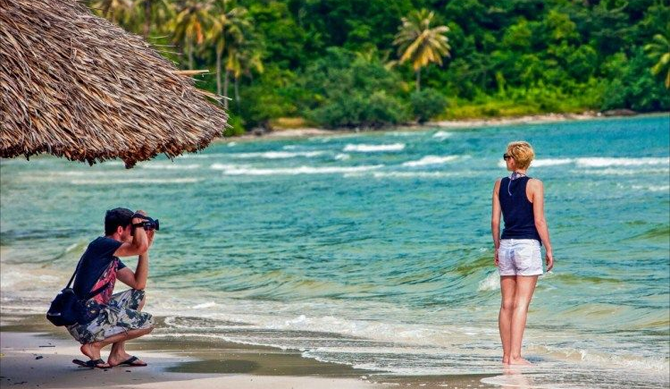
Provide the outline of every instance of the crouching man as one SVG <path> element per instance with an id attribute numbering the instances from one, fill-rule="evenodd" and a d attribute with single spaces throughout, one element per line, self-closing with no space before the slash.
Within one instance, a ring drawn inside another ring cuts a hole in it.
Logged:
<path id="1" fill-rule="evenodd" d="M 154 323 L 152 315 L 141 311 L 145 301 L 145 289 L 148 273 L 149 249 L 153 241 L 154 233 L 152 229 L 145 230 L 140 224 L 145 220 L 134 215 L 145 215 L 143 211 L 134 212 L 124 207 L 107 211 L 105 218 L 105 237 L 99 237 L 90 243 L 82 257 L 73 287 L 74 291 L 79 298 L 87 299 L 86 306 L 90 321 L 85 324 L 75 324 L 67 327 L 71 335 L 82 344 L 80 350 L 89 360 L 72 360 L 79 365 L 92 368 L 107 368 L 121 365 L 126 366 L 147 366 L 142 360 L 128 354 L 125 349 L 125 341 L 146 335 L 152 331 Z M 128 268 L 118 257 L 139 256 L 135 272 Z M 132 288 L 113 295 L 116 279 Z M 108 345 L 112 345 L 110 354 L 106 362 L 101 359 L 101 350 Z"/>

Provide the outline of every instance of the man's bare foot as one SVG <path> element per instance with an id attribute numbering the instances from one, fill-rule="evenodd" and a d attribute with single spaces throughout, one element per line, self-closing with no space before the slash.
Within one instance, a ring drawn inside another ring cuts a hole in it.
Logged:
<path id="1" fill-rule="evenodd" d="M 523 358 L 519 357 L 517 358 L 510 358 L 508 364 L 511 365 L 525 365 L 529 366 L 533 364 L 532 363 Z"/>
<path id="2" fill-rule="evenodd" d="M 100 354 L 101 348 L 98 343 L 88 343 L 84 344 L 80 347 L 80 351 L 91 360 L 98 360 L 102 358 Z M 107 364 L 99 364 L 95 366 L 102 368 L 111 367 Z"/>
<path id="3" fill-rule="evenodd" d="M 128 354 L 124 352 L 123 354 L 114 354 L 109 356 L 107 363 L 112 367 L 116 366 L 130 360 L 133 356 Z M 139 359 L 134 359 L 129 366 L 146 366 L 145 362 Z"/>

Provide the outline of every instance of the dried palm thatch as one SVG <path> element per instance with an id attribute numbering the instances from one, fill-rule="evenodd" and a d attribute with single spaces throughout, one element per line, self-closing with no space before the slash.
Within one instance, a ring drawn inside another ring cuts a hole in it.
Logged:
<path id="1" fill-rule="evenodd" d="M 192 152 L 205 147 L 224 130 L 228 117 L 225 112 L 206 100 L 208 93 L 195 88 L 189 72 L 180 72 L 139 37 L 128 33 L 107 21 L 94 15 L 84 6 L 73 0 L 0 0 L 0 157 L 7 158 L 47 153 L 77 161 L 85 161 L 91 164 L 108 159 L 121 158 L 129 169 L 138 161 L 150 159 L 161 152 L 172 158 L 186 151 Z"/>

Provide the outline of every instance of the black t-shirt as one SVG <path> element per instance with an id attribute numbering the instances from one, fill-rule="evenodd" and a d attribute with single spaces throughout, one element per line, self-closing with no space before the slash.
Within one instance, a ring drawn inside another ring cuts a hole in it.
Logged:
<path id="1" fill-rule="evenodd" d="M 90 243 L 81 260 L 81 264 L 76 276 L 73 287 L 76 294 L 81 298 L 83 298 L 92 291 L 93 287 L 111 263 L 118 259 L 113 254 L 123 243 L 107 237 L 99 237 Z M 127 266 L 119 260 L 117 271 Z"/>

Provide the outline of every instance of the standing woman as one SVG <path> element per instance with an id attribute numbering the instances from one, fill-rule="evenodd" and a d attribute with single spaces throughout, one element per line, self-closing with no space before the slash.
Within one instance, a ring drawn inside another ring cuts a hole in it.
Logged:
<path id="1" fill-rule="evenodd" d="M 507 150 L 503 157 L 506 163 L 507 170 L 512 172 L 510 176 L 496 181 L 493 193 L 491 226 L 495 249 L 495 264 L 499 269 L 502 299 L 499 317 L 499 328 L 503 349 L 503 364 L 526 365 L 532 364 L 521 357 L 521 350 L 528 309 L 539 275 L 543 274 L 541 255 L 541 244 L 545 245 L 547 272 L 553 267 L 553 257 L 547 224 L 544 215 L 544 190 L 542 182 L 527 176 L 527 170 L 535 155 L 530 143 L 523 141 L 508 143 Z M 500 217 L 502 211 L 505 224 L 501 238 L 500 233 Z"/>

